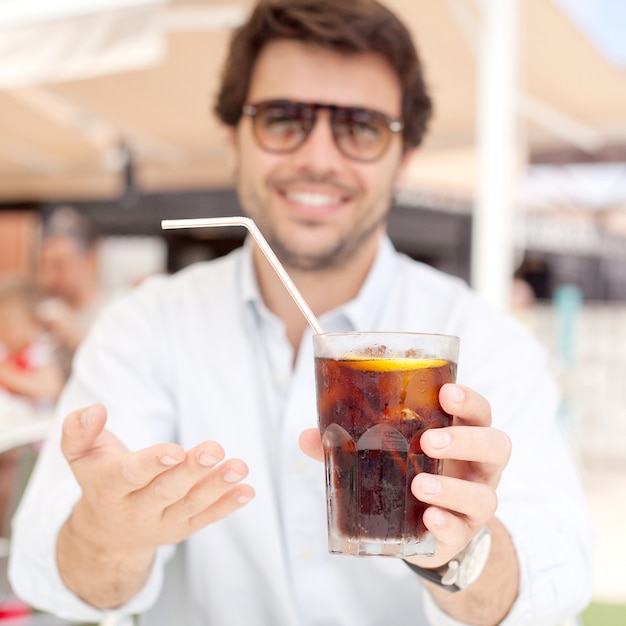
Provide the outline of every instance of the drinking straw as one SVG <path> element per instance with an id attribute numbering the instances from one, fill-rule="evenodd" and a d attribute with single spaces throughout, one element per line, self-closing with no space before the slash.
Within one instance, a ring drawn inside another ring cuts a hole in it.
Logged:
<path id="1" fill-rule="evenodd" d="M 311 327 L 315 333 L 320 334 L 324 332 L 319 322 L 293 282 L 258 228 L 251 218 L 238 216 L 234 217 L 202 218 L 162 220 L 161 225 L 162 230 L 174 229 L 216 227 L 237 226 L 242 226 L 246 228 L 257 244 L 282 282 Z"/>

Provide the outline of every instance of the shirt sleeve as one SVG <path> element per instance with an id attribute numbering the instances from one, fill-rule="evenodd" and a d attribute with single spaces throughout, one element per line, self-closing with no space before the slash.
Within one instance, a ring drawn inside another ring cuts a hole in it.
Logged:
<path id="1" fill-rule="evenodd" d="M 462 341 L 462 353 L 468 357 L 459 369 L 459 382 L 466 384 L 483 394 L 491 404 L 494 427 L 506 431 L 512 442 L 512 453 L 497 490 L 498 500 L 497 516 L 510 534 L 518 557 L 520 584 L 518 596 L 508 615 L 502 622 L 503 626 L 553 626 L 574 618 L 589 602 L 592 586 L 592 551 L 593 531 L 576 463 L 564 424 L 559 415 L 560 397 L 549 368 L 545 351 L 525 329 L 515 323 L 483 311 L 481 325 L 489 320 L 489 332 L 477 332 L 477 321 Z"/>
<path id="2" fill-rule="evenodd" d="M 149 290 L 148 293 L 118 304 L 101 318 L 77 354 L 73 374 L 59 401 L 54 429 L 44 445 L 12 523 L 12 542 L 9 566 L 9 578 L 15 593 L 31 606 L 72 620 L 100 621 L 109 614 L 130 615 L 143 612 L 155 603 L 161 591 L 164 565 L 172 556 L 174 548 L 170 546 L 159 548 L 148 581 L 144 587 L 129 603 L 113 612 L 102 612 L 86 604 L 64 585 L 57 568 L 55 551 L 57 534 L 80 496 L 80 489 L 60 449 L 62 421 L 69 412 L 95 402 L 102 402 L 108 409 L 108 425 L 130 449 L 176 438 L 172 423 L 173 408 L 166 380 L 169 376 L 159 368 L 168 360 L 164 357 L 165 341 L 153 341 L 158 329 L 158 316 Z"/>
<path id="3" fill-rule="evenodd" d="M 581 611 L 589 603 L 592 586 L 592 553 L 593 531 L 572 448 L 569 444 L 565 425 L 559 417 L 558 395 L 550 381 L 547 369 L 537 361 L 527 377 L 525 401 L 520 405 L 515 419 L 503 426 L 514 443 L 514 449 L 498 490 L 499 504 L 497 515 L 504 524 L 512 538 L 518 558 L 520 574 L 520 591 L 516 602 L 503 624 L 507 626 L 521 624 L 544 626 L 563 623 Z"/>

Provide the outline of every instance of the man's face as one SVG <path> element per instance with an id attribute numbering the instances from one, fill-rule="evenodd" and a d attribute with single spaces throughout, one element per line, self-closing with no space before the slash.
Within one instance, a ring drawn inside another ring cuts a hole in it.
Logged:
<path id="1" fill-rule="evenodd" d="M 94 279 L 93 259 L 91 254 L 82 250 L 72 238 L 65 236 L 57 236 L 46 240 L 42 246 L 40 257 L 39 280 L 41 286 L 46 295 L 63 299 L 72 305 L 78 298 L 78 294 L 82 292 L 86 283 Z"/>
<path id="2" fill-rule="evenodd" d="M 383 231 L 395 183 L 403 162 L 402 133 L 394 134 L 386 151 L 377 161 L 359 162 L 343 155 L 334 143 L 329 122 L 329 110 L 318 111 L 318 120 L 305 143 L 290 154 L 268 153 L 256 143 L 250 117 L 243 117 L 235 132 L 236 171 L 239 197 L 245 211 L 257 224 L 278 256 L 286 266 L 302 270 L 316 270 L 336 266 L 348 260 L 360 246 L 375 246 L 378 234 Z M 381 112 L 395 119 L 401 118 L 401 88 L 397 76 L 383 58 L 370 53 L 345 56 L 318 47 L 280 39 L 267 45 L 257 60 L 247 99 L 248 103 L 279 99 L 366 108 Z"/>

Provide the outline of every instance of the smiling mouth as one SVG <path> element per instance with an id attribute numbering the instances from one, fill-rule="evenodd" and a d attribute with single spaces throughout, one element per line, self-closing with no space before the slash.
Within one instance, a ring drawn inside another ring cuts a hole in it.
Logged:
<path id="1" fill-rule="evenodd" d="M 291 192 L 286 192 L 282 195 L 288 200 L 304 206 L 313 208 L 332 207 L 337 206 L 344 202 L 345 200 L 344 196 L 333 194 L 329 194 L 317 192 L 299 192 L 293 191 Z"/>

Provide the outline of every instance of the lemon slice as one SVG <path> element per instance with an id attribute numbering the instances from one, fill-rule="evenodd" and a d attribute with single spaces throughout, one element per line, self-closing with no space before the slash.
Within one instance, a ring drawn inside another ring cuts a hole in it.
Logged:
<path id="1" fill-rule="evenodd" d="M 382 372 L 415 370 L 420 369 L 432 369 L 444 366 L 449 362 L 443 359 L 409 358 L 370 359 L 365 357 L 348 357 L 343 361 L 351 367 L 362 370 Z"/>

